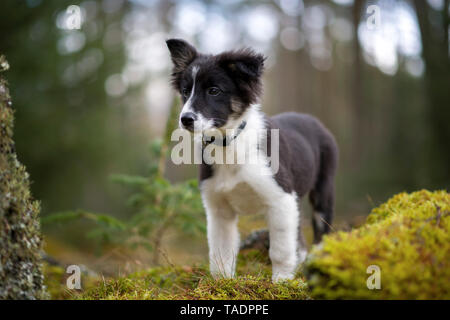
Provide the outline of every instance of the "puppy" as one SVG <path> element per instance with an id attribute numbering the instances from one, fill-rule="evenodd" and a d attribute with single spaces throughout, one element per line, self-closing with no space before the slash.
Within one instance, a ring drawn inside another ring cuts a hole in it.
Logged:
<path id="1" fill-rule="evenodd" d="M 207 218 L 207 232 L 209 248 L 210 271 L 214 277 L 233 277 L 235 273 L 236 259 L 239 248 L 238 215 L 264 213 L 268 223 L 270 243 L 269 253 L 272 264 L 272 278 L 274 282 L 293 278 L 298 264 L 304 261 L 307 251 L 300 227 L 300 215 L 298 201 L 307 194 L 314 209 L 313 221 L 314 242 L 320 242 L 322 236 L 330 231 L 334 208 L 334 181 L 338 157 L 338 149 L 332 134 L 314 117 L 293 112 L 267 117 L 261 112 L 258 102 L 262 92 L 262 78 L 265 57 L 249 49 L 225 52 L 217 55 L 199 53 L 191 44 L 179 39 L 171 39 L 166 42 L 173 62 L 172 85 L 180 93 L 183 103 L 179 121 L 182 128 L 203 136 L 200 142 L 203 152 L 203 160 L 200 166 L 200 187 Z M 242 151 L 245 157 L 258 153 L 263 155 L 257 163 L 241 162 L 212 163 L 204 159 L 207 148 L 233 156 Z M 265 132 L 254 139 L 248 139 L 256 132 Z M 278 163 L 273 166 L 273 159 Z"/>

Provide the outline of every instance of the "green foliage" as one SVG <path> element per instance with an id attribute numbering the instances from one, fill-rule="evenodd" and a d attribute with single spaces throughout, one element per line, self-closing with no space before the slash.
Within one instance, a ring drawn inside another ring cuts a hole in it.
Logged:
<path id="1" fill-rule="evenodd" d="M 18 160 L 13 139 L 13 127 L 14 115 L 6 81 L 0 77 L 0 299 L 41 299 L 47 297 L 43 281 L 40 262 L 40 254 L 42 243 L 39 221 L 39 203 L 32 198 L 30 191 L 30 185 L 29 176 L 25 168 Z M 0 73 L 9 67 L 4 56 L 0 56 Z"/>
<path id="2" fill-rule="evenodd" d="M 450 299 L 450 194 L 444 191 L 431 192 L 423 190 L 409 194 L 402 193 L 392 197 L 389 201 L 374 209 L 368 217 L 366 225 L 350 232 L 339 232 L 325 237 L 321 246 L 314 247 L 307 262 L 306 268 L 309 284 L 312 288 L 312 296 L 316 298 L 337 299 Z M 367 278 L 371 275 L 365 272 L 369 265 L 378 265 L 381 270 L 381 290 L 369 290 L 366 285 Z"/>

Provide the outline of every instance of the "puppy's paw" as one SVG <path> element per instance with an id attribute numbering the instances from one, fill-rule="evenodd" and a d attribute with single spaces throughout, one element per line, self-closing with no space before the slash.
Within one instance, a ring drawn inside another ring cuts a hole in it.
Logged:
<path id="1" fill-rule="evenodd" d="M 294 273 L 277 273 L 272 275 L 272 282 L 275 283 L 279 283 L 288 280 L 292 280 L 294 277 Z"/>
<path id="2" fill-rule="evenodd" d="M 297 265 L 302 265 L 305 261 L 307 257 L 308 253 L 307 250 L 303 249 L 297 252 Z"/>
<path id="3" fill-rule="evenodd" d="M 211 272 L 211 276 L 212 276 L 214 280 L 226 279 L 230 279 L 234 278 L 235 275 L 234 272 L 219 272 L 215 271 L 217 272 Z"/>

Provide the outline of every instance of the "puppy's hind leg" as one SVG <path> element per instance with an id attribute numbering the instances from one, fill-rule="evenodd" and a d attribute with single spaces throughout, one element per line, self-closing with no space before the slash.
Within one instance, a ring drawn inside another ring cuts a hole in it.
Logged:
<path id="1" fill-rule="evenodd" d="M 314 210 L 313 217 L 314 243 L 319 243 L 322 239 L 323 235 L 330 232 L 334 214 L 334 203 L 335 199 L 334 180 L 337 163 L 337 148 L 334 144 L 330 143 L 329 146 L 322 150 L 321 164 L 319 178 L 314 189 L 310 192 L 309 197 Z"/>
<path id="2" fill-rule="evenodd" d="M 297 262 L 297 237 L 299 217 L 299 213 L 296 196 L 293 194 L 286 194 L 277 201 L 271 206 L 267 214 L 269 230 L 270 244 L 269 254 L 272 264 L 272 280 L 276 282 L 288 279 L 293 279 Z"/>

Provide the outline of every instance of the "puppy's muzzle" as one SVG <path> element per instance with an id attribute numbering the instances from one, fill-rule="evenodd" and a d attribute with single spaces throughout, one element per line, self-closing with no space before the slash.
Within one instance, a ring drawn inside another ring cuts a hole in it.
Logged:
<path id="1" fill-rule="evenodd" d="M 194 113 L 190 112 L 185 112 L 187 113 L 183 113 L 180 118 L 181 123 L 184 129 L 186 129 L 190 131 L 193 131 L 194 129 L 194 123 L 197 119 L 197 117 Z"/>

